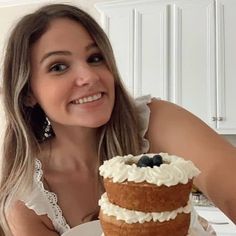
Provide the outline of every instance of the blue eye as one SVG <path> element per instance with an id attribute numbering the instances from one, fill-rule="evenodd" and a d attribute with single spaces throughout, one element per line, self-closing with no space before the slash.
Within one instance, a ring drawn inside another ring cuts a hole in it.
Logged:
<path id="1" fill-rule="evenodd" d="M 94 54 L 89 57 L 87 61 L 88 63 L 95 64 L 99 64 L 103 62 L 104 60 L 104 58 L 102 54 L 98 53 L 96 54 Z"/>
<path id="2" fill-rule="evenodd" d="M 49 68 L 50 73 L 51 72 L 63 72 L 69 67 L 66 65 L 61 63 L 58 63 L 53 65 Z"/>

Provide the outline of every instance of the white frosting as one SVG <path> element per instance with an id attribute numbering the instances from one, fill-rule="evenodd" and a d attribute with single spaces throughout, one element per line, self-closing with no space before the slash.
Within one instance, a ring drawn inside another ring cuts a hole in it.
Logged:
<path id="1" fill-rule="evenodd" d="M 191 179 L 199 174 L 200 172 L 191 161 L 187 161 L 177 156 L 173 155 L 169 155 L 166 153 L 160 153 L 165 163 L 159 166 L 149 167 L 138 167 L 136 164 L 142 155 L 136 156 L 131 155 L 123 156 L 118 156 L 106 161 L 99 167 L 100 175 L 106 178 L 111 178 L 113 182 L 117 182 L 132 181 L 138 183 L 146 181 L 146 182 L 160 186 L 162 185 L 171 186 L 175 185 L 179 183 L 185 184 Z M 156 154 L 144 154 L 151 157 Z"/>
<path id="2" fill-rule="evenodd" d="M 190 199 L 185 207 L 181 207 L 173 211 L 159 212 L 161 213 L 153 212 L 147 213 L 139 211 L 130 210 L 123 208 L 120 207 L 109 202 L 108 198 L 106 193 L 104 193 L 99 201 L 99 205 L 101 208 L 103 213 L 109 216 L 114 216 L 118 220 L 122 220 L 129 224 L 136 223 L 141 223 L 153 221 L 155 222 L 159 221 L 160 222 L 171 220 L 176 218 L 177 214 L 182 213 L 190 213 L 192 208 Z"/>

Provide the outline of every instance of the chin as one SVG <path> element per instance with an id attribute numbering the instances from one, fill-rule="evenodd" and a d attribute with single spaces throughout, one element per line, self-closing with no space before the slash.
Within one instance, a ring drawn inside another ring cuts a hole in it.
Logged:
<path id="1" fill-rule="evenodd" d="M 86 124 L 85 126 L 93 128 L 98 128 L 108 123 L 110 119 L 110 116 L 106 116 L 102 117 L 98 118 L 99 117 L 95 117 L 94 116 L 95 120 L 91 119 L 92 120 L 87 119 Z"/>

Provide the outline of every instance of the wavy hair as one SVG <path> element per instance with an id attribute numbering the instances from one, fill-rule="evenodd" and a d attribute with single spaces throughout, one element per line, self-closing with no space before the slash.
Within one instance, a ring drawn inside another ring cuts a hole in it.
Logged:
<path id="1" fill-rule="evenodd" d="M 115 83 L 115 102 L 111 117 L 108 123 L 99 128 L 99 136 L 98 155 L 101 162 L 104 160 L 116 155 L 122 155 L 130 153 L 137 154 L 141 152 L 141 138 L 138 133 L 138 125 L 137 114 L 133 99 L 129 95 L 122 84 L 116 65 L 112 49 L 109 41 L 105 33 L 92 17 L 82 10 L 72 5 L 60 4 L 51 4 L 42 7 L 33 13 L 25 16 L 17 23 L 10 36 L 5 53 L 3 75 L 3 100 L 6 117 L 6 129 L 3 146 L 1 179 L 0 188 L 0 214 L 2 226 L 6 233 L 9 229 L 6 218 L 6 209 L 14 200 L 19 199 L 24 195 L 30 192 L 32 184 L 34 168 L 34 161 L 40 152 L 40 143 L 44 142 L 47 138 L 53 138 L 54 134 L 52 129 L 45 136 L 45 129 L 47 123 L 44 111 L 38 106 L 31 108 L 25 106 L 24 102 L 30 91 L 30 82 L 31 72 L 30 55 L 32 46 L 47 30 L 51 21 L 57 18 L 68 18 L 78 22 L 85 27 L 97 45 L 104 57 L 108 67 L 114 77 Z"/>

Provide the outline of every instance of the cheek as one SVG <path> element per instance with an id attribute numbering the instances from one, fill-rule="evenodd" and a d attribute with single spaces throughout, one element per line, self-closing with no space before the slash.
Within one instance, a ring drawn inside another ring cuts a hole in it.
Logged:
<path id="1" fill-rule="evenodd" d="M 39 104 L 41 101 L 42 100 L 43 100 L 45 96 L 48 96 L 47 90 L 47 86 L 40 82 L 36 81 L 35 81 L 31 83 L 31 87 L 32 91 L 35 96 L 35 97 Z"/>
<path id="2" fill-rule="evenodd" d="M 104 74 L 104 78 L 106 78 L 106 83 L 110 90 L 112 90 L 114 94 L 115 86 L 115 81 L 113 76 L 109 70 L 108 74 L 107 72 L 105 76 Z"/>
<path id="3" fill-rule="evenodd" d="M 57 101 L 58 95 L 59 94 L 61 93 L 62 95 L 62 91 L 58 90 L 58 86 L 53 83 L 48 82 L 41 80 L 42 81 L 36 80 L 31 83 L 31 88 L 37 102 L 43 107 L 47 104 L 53 103 Z"/>
<path id="4" fill-rule="evenodd" d="M 114 95 L 115 91 L 115 81 L 114 77 L 110 71 L 106 68 L 107 69 L 100 70 L 99 73 L 100 81 L 103 85 L 104 86 L 105 86 L 107 90 L 108 88 L 108 91 L 110 95 L 110 96 Z"/>

